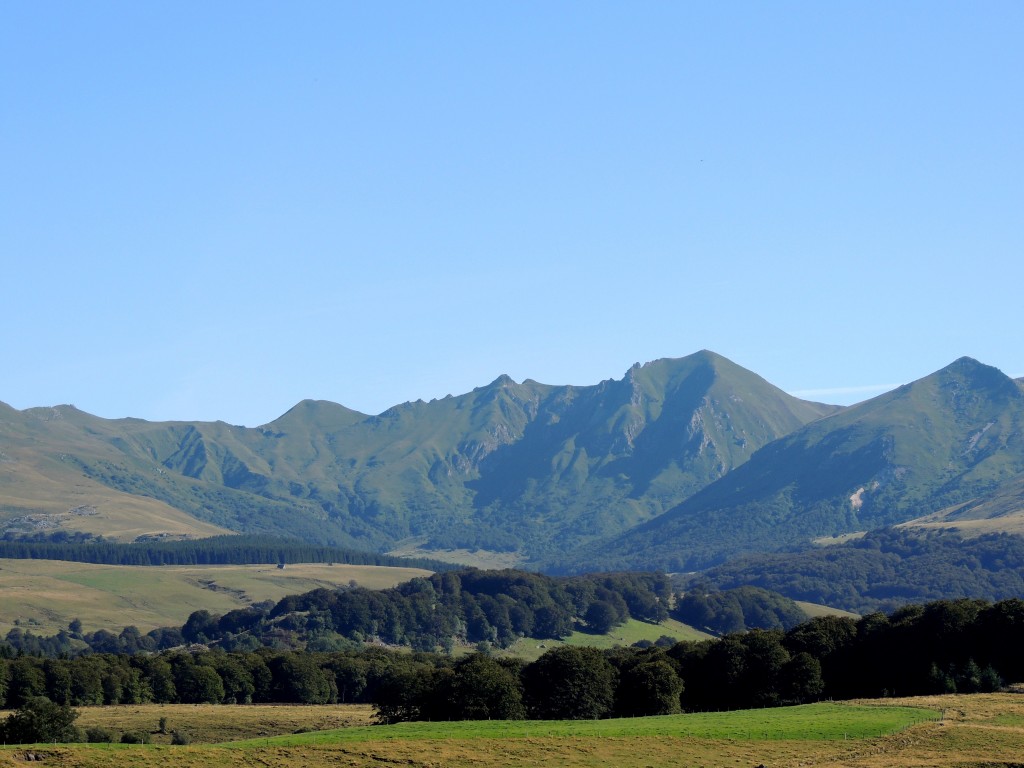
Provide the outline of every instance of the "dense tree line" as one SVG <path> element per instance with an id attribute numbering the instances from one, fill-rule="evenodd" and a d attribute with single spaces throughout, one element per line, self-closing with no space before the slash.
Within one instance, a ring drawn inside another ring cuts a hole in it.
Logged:
<path id="1" fill-rule="evenodd" d="M 727 589 L 747 584 L 778 592 L 790 598 L 828 605 L 864 614 L 874 611 L 892 611 L 907 603 L 924 603 L 941 599 L 976 598 L 997 601 L 1024 594 L 1024 537 L 999 532 L 965 540 L 955 533 L 920 529 L 889 528 L 870 532 L 861 538 L 847 543 L 780 554 L 760 554 L 741 557 L 700 574 L 700 580 L 718 589 Z"/>
<path id="2" fill-rule="evenodd" d="M 464 569 L 411 580 L 392 589 L 373 591 L 365 589 L 332 590 L 322 589 L 284 598 L 265 616 L 235 611 L 221 618 L 195 613 L 181 630 L 186 640 L 193 642 L 230 641 L 240 633 L 255 635 L 286 629 L 301 631 L 317 645 L 317 640 L 326 641 L 333 635 L 354 642 L 378 640 L 388 644 L 409 645 L 418 650 L 450 649 L 455 642 L 506 647 L 522 637 L 564 638 L 580 627 L 601 635 L 630 617 L 656 623 L 666 619 L 673 598 L 670 580 L 663 574 L 620 573 L 556 579 L 535 573 L 513 570 L 491 571 Z"/>
<path id="3" fill-rule="evenodd" d="M 17 652 L 54 656 L 90 653 L 131 653 L 159 651 L 187 644 L 217 645 L 226 650 L 252 650 L 259 647 L 341 650 L 373 643 L 410 646 L 421 651 L 451 650 L 456 643 L 506 647 L 522 637 L 562 638 L 579 629 L 601 635 L 630 617 L 656 623 L 666 619 L 673 597 L 671 582 L 664 574 L 619 573 L 557 579 L 530 572 L 467 569 L 432 574 L 381 591 L 362 588 L 321 589 L 233 610 L 221 616 L 205 610 L 194 611 L 181 628 L 159 628 L 144 635 L 131 626 L 117 634 L 103 629 L 87 634 L 78 621 L 51 637 L 41 637 L 20 626 L 8 631 L 6 643 Z"/>
<path id="4" fill-rule="evenodd" d="M 0 558 L 60 560 L 101 564 L 142 566 L 177 565 L 229 565 L 296 563 L 333 563 L 382 566 L 415 567 L 436 571 L 451 570 L 457 566 L 424 558 L 405 558 L 334 547 L 317 546 L 300 540 L 257 535 L 229 535 L 177 541 L 147 541 L 131 543 L 108 541 L 94 535 L 58 532 L 50 535 L 24 536 L 6 534 L 0 541 Z"/>
<path id="5" fill-rule="evenodd" d="M 944 601 L 904 608 L 890 615 L 872 614 L 859 619 L 830 616 L 813 619 L 789 630 L 756 630 L 698 642 L 680 642 L 670 647 L 620 648 L 607 651 L 571 646 L 558 646 L 531 663 L 478 653 L 457 659 L 436 653 L 403 653 L 380 648 L 332 652 L 181 650 L 133 655 L 96 654 L 73 659 L 49 659 L 24 655 L 0 657 L 0 704 L 15 709 L 42 696 L 59 705 L 134 704 L 146 702 L 217 703 L 288 702 L 296 703 L 367 702 L 375 705 L 380 722 L 426 719 L 594 718 L 784 705 L 829 698 L 871 697 L 994 690 L 1005 681 L 1024 681 L 1024 600 L 1014 599 L 994 604 L 972 600 Z"/>
<path id="6" fill-rule="evenodd" d="M 672 616 L 682 622 L 715 634 L 725 634 L 739 632 L 749 629 L 789 629 L 805 621 L 808 615 L 792 600 L 774 592 L 756 587 L 745 586 L 713 593 L 703 586 L 694 586 L 681 596 L 672 612 Z"/>

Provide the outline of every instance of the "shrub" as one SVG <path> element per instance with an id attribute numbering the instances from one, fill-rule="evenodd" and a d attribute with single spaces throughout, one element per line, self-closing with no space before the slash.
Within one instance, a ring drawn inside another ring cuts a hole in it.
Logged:
<path id="1" fill-rule="evenodd" d="M 148 744 L 151 740 L 150 734 L 143 731 L 130 731 L 123 734 L 120 741 L 125 744 Z"/>
<path id="2" fill-rule="evenodd" d="M 109 729 L 97 726 L 86 728 L 85 734 L 87 743 L 113 743 L 115 739 L 114 733 Z"/>
<path id="3" fill-rule="evenodd" d="M 4 723 L 0 724 L 0 734 L 4 742 L 11 744 L 54 742 L 71 742 L 80 741 L 82 734 L 73 724 L 79 713 L 66 705 L 59 705 L 42 696 L 36 696 L 29 699 L 16 710 Z"/>
<path id="4" fill-rule="evenodd" d="M 174 730 L 172 733 L 171 745 L 188 745 L 192 743 L 192 735 L 185 731 Z"/>

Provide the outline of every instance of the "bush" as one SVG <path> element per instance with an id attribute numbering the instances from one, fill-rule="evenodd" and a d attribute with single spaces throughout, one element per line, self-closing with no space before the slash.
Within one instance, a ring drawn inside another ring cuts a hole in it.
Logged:
<path id="1" fill-rule="evenodd" d="M 129 731 L 122 735 L 120 742 L 124 744 L 148 744 L 151 740 L 150 734 L 143 731 Z"/>
<path id="2" fill-rule="evenodd" d="M 172 733 L 171 745 L 188 745 L 192 743 L 192 735 L 184 731 L 174 730 Z"/>
<path id="3" fill-rule="evenodd" d="M 73 724 L 79 713 L 66 705 L 60 705 L 43 696 L 36 696 L 29 699 L 0 725 L 0 736 L 5 743 L 12 744 L 55 742 L 72 742 L 79 741 L 83 735 Z"/>
<path id="4" fill-rule="evenodd" d="M 85 734 L 87 743 L 113 743 L 115 739 L 114 733 L 109 729 L 97 726 L 86 728 Z"/>

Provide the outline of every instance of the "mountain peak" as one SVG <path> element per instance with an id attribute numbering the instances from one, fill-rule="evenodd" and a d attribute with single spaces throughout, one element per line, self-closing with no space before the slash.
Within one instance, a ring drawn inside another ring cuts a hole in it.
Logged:
<path id="1" fill-rule="evenodd" d="M 287 429 L 301 423 L 309 424 L 314 423 L 330 428 L 338 428 L 352 424 L 367 418 L 366 414 L 355 411 L 337 403 L 326 400 L 304 399 L 291 408 L 283 415 L 263 426 L 276 429 Z"/>
<path id="2" fill-rule="evenodd" d="M 1020 391 L 1014 380 L 997 368 L 982 363 L 972 358 L 964 356 L 959 358 L 947 366 L 921 381 L 937 380 L 941 386 L 986 391 L 996 394 L 1004 394 L 1011 395 L 1016 394 Z"/>
<path id="3" fill-rule="evenodd" d="M 482 387 L 478 387 L 473 391 L 498 389 L 518 386 L 516 382 L 507 374 L 503 373 L 490 383 Z"/>

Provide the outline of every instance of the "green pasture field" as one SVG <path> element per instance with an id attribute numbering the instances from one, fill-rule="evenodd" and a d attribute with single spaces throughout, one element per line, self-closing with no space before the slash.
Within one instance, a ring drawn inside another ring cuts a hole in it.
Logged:
<path id="1" fill-rule="evenodd" d="M 230 768 L 259 765 L 265 768 L 288 768 L 315 765 L 360 766 L 401 765 L 437 768 L 496 768 L 507 766 L 662 768 L 679 765 L 712 767 L 769 765 L 773 767 L 828 763 L 876 768 L 893 765 L 961 765 L 944 759 L 946 746 L 935 739 L 947 735 L 938 719 L 943 709 L 926 700 L 907 700 L 892 706 L 879 702 L 825 703 L 789 708 L 595 721 L 559 721 L 407 723 L 390 726 L 353 726 L 308 733 L 261 737 L 218 744 L 164 745 L 46 745 L 0 748 L 0 765 L 22 765 L 27 756 L 70 768 L 144 768 L 169 763 L 181 768 Z M 341 708 L 301 707 L 266 707 L 255 720 L 247 715 L 254 707 L 207 706 L 193 709 L 149 705 L 140 707 L 90 708 L 80 721 L 111 727 L 137 721 L 153 724 L 166 715 L 172 727 L 187 727 L 187 722 L 222 722 L 212 733 L 224 732 L 228 722 L 249 718 L 243 728 L 254 734 L 269 728 L 260 719 L 270 718 L 280 730 L 305 722 L 311 727 L 344 715 Z M 925 745 L 930 761 L 920 764 L 910 751 Z M 358 724 L 366 709 L 356 711 L 350 722 Z"/>
<path id="2" fill-rule="evenodd" d="M 179 566 L 114 566 L 60 561 L 0 559 L 0 633 L 6 633 L 17 622 L 20 627 L 38 634 L 52 634 L 67 627 L 72 618 L 80 619 L 86 632 L 102 628 L 115 631 L 132 624 L 144 632 L 163 626 L 181 626 L 193 611 L 205 609 L 218 614 L 268 599 L 274 600 L 319 588 L 346 585 L 352 581 L 372 589 L 382 589 L 430 573 L 421 569 L 355 565 L 295 564 L 279 570 L 275 565 Z"/>
<path id="3" fill-rule="evenodd" d="M 808 705 L 767 709 L 583 721 L 478 721 L 401 723 L 390 726 L 366 726 L 234 743 L 235 747 L 266 745 L 282 746 L 407 739 L 599 738 L 670 736 L 706 739 L 783 740 L 838 740 L 871 738 L 894 734 L 920 722 L 939 719 L 940 711 L 908 706 L 885 707 L 839 703 L 817 703 Z"/>
<path id="4" fill-rule="evenodd" d="M 804 601 L 795 601 L 798 606 L 809 618 L 813 618 L 823 616 L 835 616 L 846 617 L 855 619 L 860 618 L 859 614 L 832 607 Z"/>

